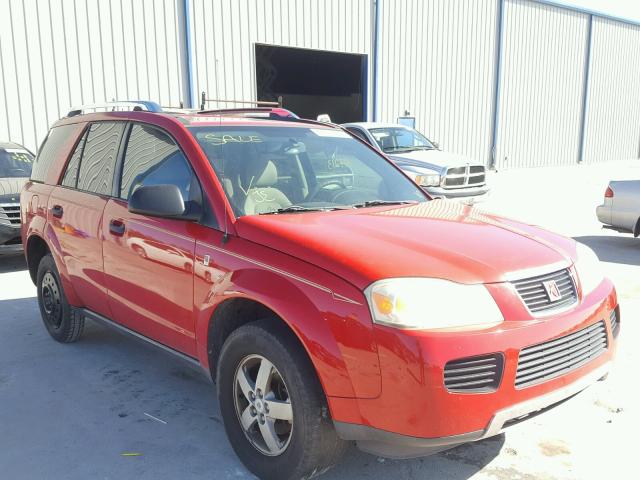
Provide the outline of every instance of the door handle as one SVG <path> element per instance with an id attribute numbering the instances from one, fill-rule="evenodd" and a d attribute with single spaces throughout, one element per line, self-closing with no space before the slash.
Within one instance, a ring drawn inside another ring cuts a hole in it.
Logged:
<path id="1" fill-rule="evenodd" d="M 125 223 L 119 220 L 111 220 L 109 226 L 109 230 L 112 235 L 118 236 L 122 236 L 125 232 Z"/>
<path id="2" fill-rule="evenodd" d="M 51 213 L 53 217 L 57 218 L 61 218 L 63 215 L 63 210 L 62 206 L 58 205 L 54 205 L 51 209 Z"/>

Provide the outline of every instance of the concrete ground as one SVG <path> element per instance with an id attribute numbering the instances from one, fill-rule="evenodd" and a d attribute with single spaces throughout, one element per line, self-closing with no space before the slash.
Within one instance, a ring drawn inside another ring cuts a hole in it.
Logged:
<path id="1" fill-rule="evenodd" d="M 163 353 L 90 323 L 81 342 L 63 346 L 50 339 L 42 326 L 32 286 L 19 251 L 14 248 L 0 252 L 0 479 L 231 479 L 251 478 L 235 456 L 226 439 L 212 385 L 200 373 Z M 636 385 L 640 351 L 633 346 L 640 337 L 640 327 L 636 321 L 640 312 L 640 239 L 600 229 L 594 214 L 609 178 L 640 178 L 640 164 L 620 163 L 606 165 L 499 172 L 492 177 L 494 192 L 491 199 L 480 207 L 559 231 L 591 246 L 605 263 L 606 273 L 616 282 L 623 316 L 618 359 L 609 380 L 599 383 L 550 412 L 510 428 L 505 434 L 426 458 L 407 461 L 384 460 L 353 450 L 324 479 L 366 478 L 371 479 L 567 479 L 638 478 L 636 459 L 637 430 L 640 426 L 640 395 Z"/>

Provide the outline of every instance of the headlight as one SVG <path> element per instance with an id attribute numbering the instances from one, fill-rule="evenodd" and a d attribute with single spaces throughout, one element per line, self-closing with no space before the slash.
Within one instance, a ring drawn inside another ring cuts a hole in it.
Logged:
<path id="1" fill-rule="evenodd" d="M 423 174 L 411 171 L 405 171 L 406 174 L 418 185 L 423 187 L 438 186 L 440 185 L 441 178 L 439 174 Z"/>
<path id="2" fill-rule="evenodd" d="M 582 290 L 583 298 L 597 288 L 604 278 L 600 261 L 592 249 L 581 243 L 577 243 L 577 261 L 575 262 L 575 266 Z"/>
<path id="3" fill-rule="evenodd" d="M 374 283 L 365 290 L 374 322 L 399 328 L 432 330 L 465 328 L 466 329 L 483 329 L 502 323 L 504 319 L 494 300 L 484 285 L 465 285 L 439 279 L 427 278 L 398 278 L 382 280 Z"/>

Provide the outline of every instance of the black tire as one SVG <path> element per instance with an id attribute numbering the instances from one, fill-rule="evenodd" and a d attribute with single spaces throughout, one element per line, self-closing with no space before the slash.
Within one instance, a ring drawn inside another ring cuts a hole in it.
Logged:
<path id="1" fill-rule="evenodd" d="M 239 327 L 225 341 L 219 358 L 217 374 L 217 389 L 220 408 L 226 432 L 233 449 L 245 466 L 260 479 L 294 480 L 311 478 L 320 475 L 338 462 L 350 444 L 337 436 L 330 417 L 325 397 L 315 371 L 306 354 L 292 333 L 276 319 L 265 319 Z M 276 456 L 269 456 L 258 449 L 250 440 L 240 422 L 237 407 L 236 373 L 246 359 L 253 356 L 260 356 L 272 363 L 275 368 L 274 375 L 283 380 L 293 414 L 289 440 L 285 450 Z"/>
<path id="2" fill-rule="evenodd" d="M 77 341 L 81 336 L 84 326 L 84 318 L 70 306 L 67 301 L 56 265 L 51 255 L 47 254 L 40 261 L 37 273 L 37 290 L 39 307 L 44 324 L 52 338 L 61 343 L 71 343 Z"/>

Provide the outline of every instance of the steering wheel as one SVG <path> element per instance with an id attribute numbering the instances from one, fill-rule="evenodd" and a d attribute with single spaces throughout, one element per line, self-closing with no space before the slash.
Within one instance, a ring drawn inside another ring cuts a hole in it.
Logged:
<path id="1" fill-rule="evenodd" d="M 327 186 L 335 185 L 339 187 L 343 190 L 347 188 L 344 183 L 338 180 L 331 180 L 323 184 L 317 183 L 313 190 L 307 197 L 308 201 L 314 201 L 316 196 L 321 192 L 326 189 Z"/>

